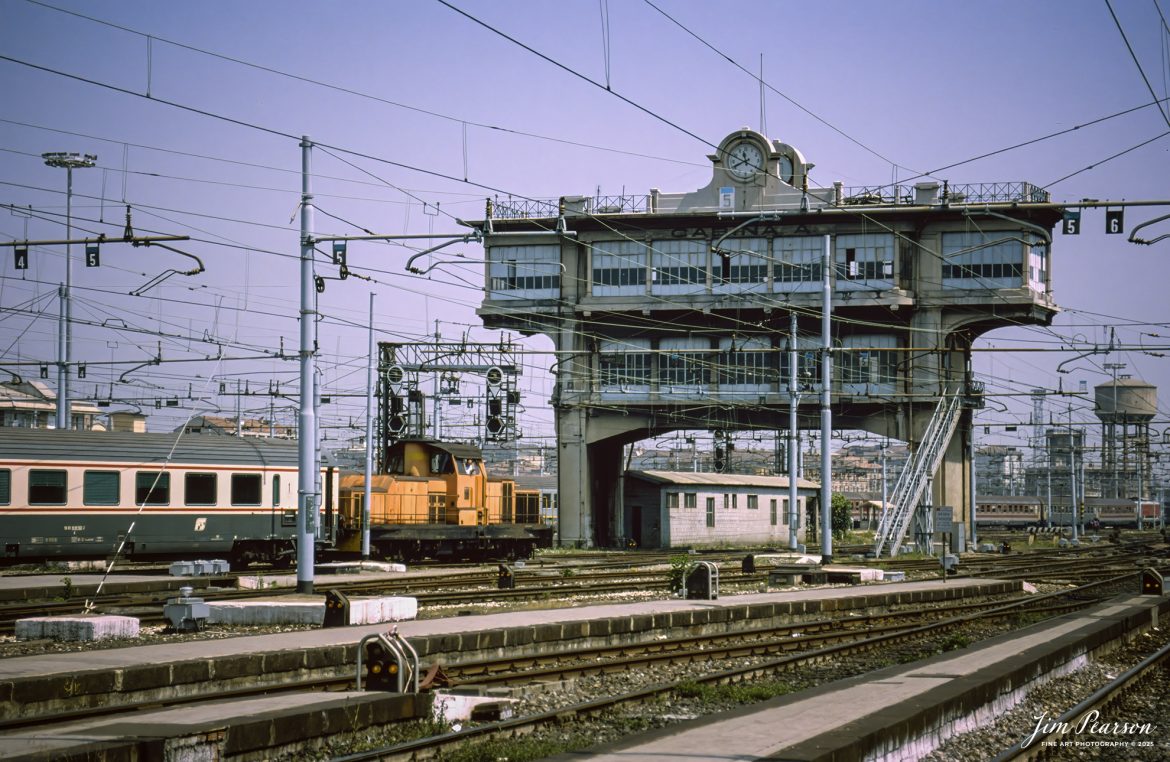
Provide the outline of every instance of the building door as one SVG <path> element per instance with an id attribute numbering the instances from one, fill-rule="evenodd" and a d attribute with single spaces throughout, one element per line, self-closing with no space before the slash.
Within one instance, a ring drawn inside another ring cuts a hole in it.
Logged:
<path id="1" fill-rule="evenodd" d="M 642 516 L 643 510 L 641 505 L 635 505 L 630 507 L 631 537 L 634 547 L 642 548 Z"/>

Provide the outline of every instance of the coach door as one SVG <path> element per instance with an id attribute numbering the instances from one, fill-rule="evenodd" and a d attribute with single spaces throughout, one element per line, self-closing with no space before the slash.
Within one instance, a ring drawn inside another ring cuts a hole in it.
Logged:
<path id="1" fill-rule="evenodd" d="M 323 478 L 323 493 L 322 497 L 324 518 L 322 524 L 321 539 L 327 542 L 333 542 L 335 535 L 335 525 L 337 517 L 336 507 L 334 501 L 334 491 L 333 487 L 335 475 L 335 470 L 331 468 L 325 468 Z"/>

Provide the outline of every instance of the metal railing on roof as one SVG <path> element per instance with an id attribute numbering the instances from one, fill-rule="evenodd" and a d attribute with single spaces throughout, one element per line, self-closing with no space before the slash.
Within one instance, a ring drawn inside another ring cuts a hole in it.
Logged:
<path id="1" fill-rule="evenodd" d="M 1028 182 L 1002 182 L 998 183 L 978 183 L 951 185 L 944 182 L 939 188 L 934 203 L 967 204 L 992 203 L 1047 203 L 1051 199 L 1048 192 Z M 850 206 L 912 205 L 918 203 L 915 185 L 894 185 L 842 187 L 841 205 Z"/>
<path id="2" fill-rule="evenodd" d="M 623 195 L 572 196 L 561 199 L 534 199 L 496 196 L 492 200 L 491 216 L 496 219 L 545 219 L 559 217 L 562 201 L 566 212 L 573 214 L 601 215 L 608 214 L 642 214 L 651 212 L 649 195 Z M 1050 197 L 1048 192 L 1028 182 L 1001 182 L 950 185 L 944 182 L 930 203 L 971 204 L 998 203 L 1049 203 Z M 842 187 L 840 206 L 901 206 L 921 203 L 914 185 L 891 185 Z"/>
<path id="3" fill-rule="evenodd" d="M 606 214 L 618 214 L 647 213 L 650 207 L 649 195 L 596 195 L 592 197 L 575 196 L 564 198 L 565 210 L 570 213 L 597 215 Z M 497 196 L 492 201 L 492 216 L 496 219 L 540 219 L 557 217 L 560 212 L 561 199 L 549 200 L 506 197 L 502 198 Z"/>

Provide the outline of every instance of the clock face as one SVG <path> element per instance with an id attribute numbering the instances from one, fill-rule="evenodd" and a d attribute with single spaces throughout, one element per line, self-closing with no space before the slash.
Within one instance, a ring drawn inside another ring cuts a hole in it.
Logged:
<path id="1" fill-rule="evenodd" d="M 792 184 L 794 179 L 794 168 L 792 159 L 787 156 L 781 156 L 779 160 L 779 171 L 780 179 L 788 184 Z"/>
<path id="2" fill-rule="evenodd" d="M 753 143 L 740 143 L 732 148 L 728 153 L 728 157 L 726 165 L 729 172 L 736 178 L 740 180 L 746 180 L 750 179 L 763 170 L 764 158 L 760 149 Z"/>

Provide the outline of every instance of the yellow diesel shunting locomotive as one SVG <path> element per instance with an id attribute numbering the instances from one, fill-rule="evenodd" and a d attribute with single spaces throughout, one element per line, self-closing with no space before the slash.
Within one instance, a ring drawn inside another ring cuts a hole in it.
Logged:
<path id="1" fill-rule="evenodd" d="M 489 478 L 480 448 L 472 446 L 417 439 L 395 442 L 386 451 L 386 473 L 373 476 L 370 506 L 370 553 L 393 560 L 416 561 L 425 558 L 448 560 L 498 560 L 530 557 L 536 547 L 550 544 L 552 530 L 542 525 L 537 511 L 519 510 L 513 480 Z M 340 479 L 341 523 L 338 550 L 353 552 L 361 551 L 364 475 L 347 474 Z"/>

